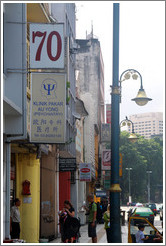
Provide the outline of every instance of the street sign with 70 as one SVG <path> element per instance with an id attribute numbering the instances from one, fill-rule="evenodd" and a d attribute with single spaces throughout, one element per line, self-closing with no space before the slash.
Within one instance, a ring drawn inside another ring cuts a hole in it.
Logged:
<path id="1" fill-rule="evenodd" d="M 63 69 L 64 67 L 64 27 L 63 23 L 57 24 L 38 24 L 32 23 L 34 24 L 30 24 L 30 68 L 52 68 Z"/>

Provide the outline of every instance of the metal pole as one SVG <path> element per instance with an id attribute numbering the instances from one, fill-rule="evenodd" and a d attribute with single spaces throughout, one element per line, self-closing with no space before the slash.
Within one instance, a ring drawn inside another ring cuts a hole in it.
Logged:
<path id="1" fill-rule="evenodd" d="M 119 3 L 114 3 L 113 6 L 113 79 L 112 92 L 111 103 L 112 107 L 111 114 L 111 176 L 110 199 L 110 233 L 111 243 L 121 243 L 121 237 L 120 214 L 120 194 L 121 190 L 119 182 L 119 98 L 120 94 L 119 85 Z"/>
<path id="2" fill-rule="evenodd" d="M 130 187 L 130 168 L 129 170 L 129 203 L 130 201 L 131 192 Z"/>
<path id="3" fill-rule="evenodd" d="M 129 171 L 128 175 L 129 179 L 129 204 L 131 201 L 131 188 L 130 175 L 130 171 L 133 169 L 131 168 L 127 168 L 125 169 Z"/>
<path id="4" fill-rule="evenodd" d="M 148 203 L 150 203 L 150 174 L 153 172 L 151 171 L 147 171 L 148 175 Z"/>

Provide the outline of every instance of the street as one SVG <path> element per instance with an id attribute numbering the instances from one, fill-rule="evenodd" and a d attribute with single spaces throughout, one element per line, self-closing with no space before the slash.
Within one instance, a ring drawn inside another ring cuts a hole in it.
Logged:
<path id="1" fill-rule="evenodd" d="M 122 243 L 128 243 L 128 228 L 127 215 L 127 211 L 128 211 L 130 207 L 124 206 L 120 208 L 124 211 L 125 211 L 125 225 L 122 225 L 121 228 Z M 79 243 L 92 243 L 91 238 L 88 237 L 88 225 L 86 224 L 81 226 L 80 231 L 81 236 L 79 239 Z M 104 224 L 97 224 L 97 235 L 98 243 L 102 244 L 103 243 L 107 243 L 106 237 L 106 233 L 104 228 Z M 159 215 L 156 215 L 154 225 L 161 233 L 162 229 L 161 223 Z M 59 236 L 58 238 L 54 240 L 49 242 L 50 243 L 59 243 L 61 242 L 61 238 Z"/>

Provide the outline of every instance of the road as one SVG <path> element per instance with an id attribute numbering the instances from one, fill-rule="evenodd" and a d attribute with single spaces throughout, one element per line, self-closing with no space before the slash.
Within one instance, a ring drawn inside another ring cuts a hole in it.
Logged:
<path id="1" fill-rule="evenodd" d="M 130 207 L 124 207 L 124 206 L 120 208 L 124 211 L 125 211 L 125 225 L 122 225 L 121 227 L 122 243 L 128 243 L 128 228 L 127 215 L 127 211 L 128 211 Z M 88 237 L 88 228 L 87 224 L 81 226 L 80 231 L 81 236 L 79 239 L 79 243 L 92 243 L 91 238 Z M 98 241 L 96 241 L 100 244 L 105 243 L 107 243 L 105 230 L 104 229 L 104 225 L 102 224 L 97 224 L 97 235 Z M 161 233 L 162 229 L 160 218 L 158 214 L 157 216 L 155 216 L 154 226 L 155 226 Z M 54 240 L 49 242 L 50 243 L 55 243 L 59 244 L 61 242 L 60 235 L 58 238 Z"/>

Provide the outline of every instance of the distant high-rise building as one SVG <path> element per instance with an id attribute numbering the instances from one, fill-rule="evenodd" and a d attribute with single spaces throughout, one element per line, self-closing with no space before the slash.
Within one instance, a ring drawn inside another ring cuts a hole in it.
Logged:
<path id="1" fill-rule="evenodd" d="M 132 115 L 128 118 L 133 122 L 134 126 L 134 131 L 147 139 L 149 139 L 155 136 L 163 136 L 163 113 L 161 112 L 151 112 L 149 113 L 145 113 Z M 128 131 L 131 132 L 132 130 L 131 124 L 128 128 Z"/>

